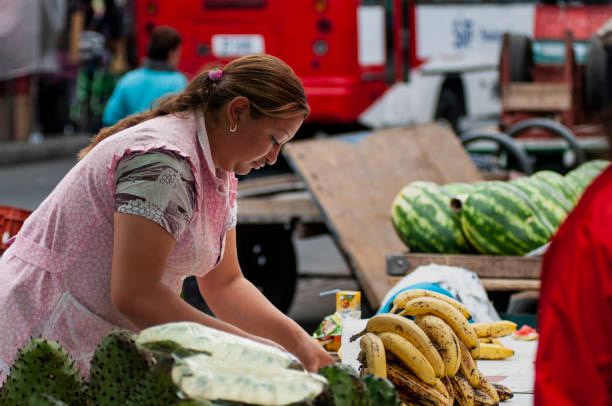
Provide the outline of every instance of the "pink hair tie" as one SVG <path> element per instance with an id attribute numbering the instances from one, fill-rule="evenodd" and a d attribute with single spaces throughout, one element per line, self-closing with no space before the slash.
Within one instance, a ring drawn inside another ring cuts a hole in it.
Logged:
<path id="1" fill-rule="evenodd" d="M 218 68 L 214 68 L 213 70 L 209 71 L 208 75 L 209 79 L 213 81 L 213 82 L 217 82 L 221 80 L 223 72 Z"/>

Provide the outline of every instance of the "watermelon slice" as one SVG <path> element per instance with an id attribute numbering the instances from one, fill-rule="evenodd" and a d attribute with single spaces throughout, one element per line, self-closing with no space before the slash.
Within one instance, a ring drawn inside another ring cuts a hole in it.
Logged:
<path id="1" fill-rule="evenodd" d="M 517 340 L 531 341 L 536 340 L 537 340 L 539 335 L 536 330 L 527 325 L 523 325 L 521 328 L 512 333 L 512 337 Z"/>

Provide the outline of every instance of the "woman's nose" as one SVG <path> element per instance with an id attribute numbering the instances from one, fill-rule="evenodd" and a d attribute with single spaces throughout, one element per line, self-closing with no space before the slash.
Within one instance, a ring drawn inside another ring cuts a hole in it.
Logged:
<path id="1" fill-rule="evenodd" d="M 273 147 L 270 151 L 265 157 L 266 163 L 269 165 L 273 165 L 275 164 L 278 157 L 279 151 L 280 153 L 280 148 L 278 147 Z"/>

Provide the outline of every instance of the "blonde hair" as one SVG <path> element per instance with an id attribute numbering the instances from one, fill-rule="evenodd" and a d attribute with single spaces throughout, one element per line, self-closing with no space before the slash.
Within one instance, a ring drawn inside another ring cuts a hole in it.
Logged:
<path id="1" fill-rule="evenodd" d="M 264 54 L 255 54 L 236 59 L 225 66 L 222 71 L 222 78 L 218 81 L 214 81 L 209 78 L 209 71 L 201 72 L 189 83 L 184 91 L 178 95 L 163 99 L 158 106 L 149 111 L 130 116 L 109 127 L 103 128 L 88 145 L 79 152 L 78 156 L 80 160 L 101 141 L 111 135 L 150 119 L 170 114 L 179 115 L 194 110 L 218 112 L 226 103 L 239 96 L 246 97 L 250 103 L 250 114 L 255 118 L 265 117 L 278 118 L 291 118 L 301 115 L 307 117 L 310 111 L 302 84 L 293 71 L 285 62 L 273 56 Z"/>

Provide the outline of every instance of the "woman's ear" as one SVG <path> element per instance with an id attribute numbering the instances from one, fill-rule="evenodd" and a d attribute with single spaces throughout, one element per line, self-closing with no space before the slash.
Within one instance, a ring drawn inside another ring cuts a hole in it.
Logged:
<path id="1" fill-rule="evenodd" d="M 227 110 L 229 125 L 232 127 L 239 121 L 242 116 L 249 113 L 250 102 L 247 98 L 242 96 L 238 96 L 229 102 Z"/>

